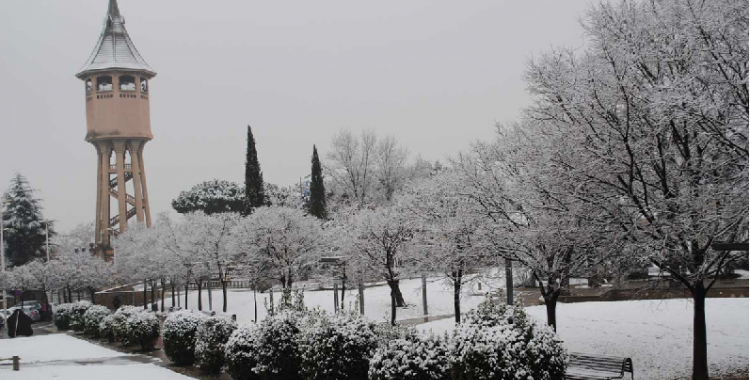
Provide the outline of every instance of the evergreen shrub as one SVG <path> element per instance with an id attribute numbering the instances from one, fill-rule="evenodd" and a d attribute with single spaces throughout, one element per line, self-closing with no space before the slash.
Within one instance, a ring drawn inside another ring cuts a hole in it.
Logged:
<path id="1" fill-rule="evenodd" d="M 84 333 L 93 337 L 98 338 L 100 335 L 100 331 L 99 327 L 104 318 L 110 315 L 110 310 L 106 306 L 98 305 L 92 305 L 83 315 L 83 327 Z"/>
<path id="2" fill-rule="evenodd" d="M 196 363 L 201 370 L 208 373 L 218 373 L 225 364 L 225 346 L 233 332 L 237 329 L 237 322 L 222 316 L 213 316 L 201 320 L 198 325 L 196 335 L 195 355 Z"/>
<path id="3" fill-rule="evenodd" d="M 164 322 L 163 337 L 164 349 L 165 353 L 174 364 L 181 365 L 191 365 L 195 363 L 196 333 L 197 328 L 200 321 L 205 318 L 202 314 L 188 310 L 171 313 Z"/>
<path id="4" fill-rule="evenodd" d="M 344 313 L 334 316 L 323 314 L 309 319 L 308 323 L 304 325 L 299 341 L 300 369 L 302 378 L 308 380 L 332 380 L 343 379 L 366 380 L 368 375 L 369 360 L 378 345 L 378 337 L 375 331 L 375 324 L 355 314 Z"/>

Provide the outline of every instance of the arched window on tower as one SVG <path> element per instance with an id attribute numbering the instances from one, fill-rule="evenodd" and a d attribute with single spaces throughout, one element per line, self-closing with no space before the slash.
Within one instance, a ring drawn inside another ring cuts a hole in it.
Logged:
<path id="1" fill-rule="evenodd" d="M 85 82 L 85 88 L 86 94 L 90 94 L 92 91 L 92 82 L 91 78 L 87 78 Z"/>
<path id="2" fill-rule="evenodd" d="M 136 91 L 136 86 L 135 79 L 133 76 L 129 75 L 123 75 L 119 77 L 119 87 L 120 91 Z"/>
<path id="3" fill-rule="evenodd" d="M 141 92 L 146 93 L 148 92 L 148 82 L 146 78 L 141 78 L 140 80 Z"/>
<path id="4" fill-rule="evenodd" d="M 98 77 L 97 78 L 97 92 L 98 92 L 113 91 L 112 78 L 111 76 L 100 76 Z"/>

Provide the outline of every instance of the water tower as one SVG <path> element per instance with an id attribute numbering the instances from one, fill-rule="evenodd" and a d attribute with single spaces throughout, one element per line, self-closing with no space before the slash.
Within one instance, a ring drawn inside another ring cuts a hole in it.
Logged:
<path id="1" fill-rule="evenodd" d="M 146 143 L 153 138 L 150 123 L 150 81 L 156 74 L 140 55 L 125 28 L 125 20 L 120 13 L 116 0 L 110 0 L 102 32 L 91 55 L 76 76 L 84 82 L 86 105 L 87 133 L 85 139 L 95 147 L 98 155 L 97 168 L 96 241 L 105 252 L 110 245 L 110 238 L 126 230 L 128 220 L 133 217 L 150 227 L 151 220 L 143 152 Z"/>

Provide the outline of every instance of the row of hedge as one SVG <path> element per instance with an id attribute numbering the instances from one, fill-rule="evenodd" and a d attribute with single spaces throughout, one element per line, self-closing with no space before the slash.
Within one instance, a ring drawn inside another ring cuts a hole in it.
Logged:
<path id="1" fill-rule="evenodd" d="M 60 330 L 72 329 L 85 334 L 94 338 L 105 338 L 111 342 L 118 341 L 127 346 L 137 344 L 144 350 L 153 349 L 159 336 L 160 325 L 159 319 L 155 313 L 133 306 L 123 306 L 113 313 L 105 306 L 93 305 L 87 301 L 81 301 L 74 303 L 62 304 L 57 307 L 54 320 L 56 327 Z"/>
<path id="2" fill-rule="evenodd" d="M 370 379 L 374 380 L 397 379 L 473 380 L 484 379 L 526 379 L 549 380 L 562 378 L 566 365 L 566 353 L 551 328 L 531 323 L 523 309 L 485 302 L 468 314 L 452 335 L 422 337 L 413 329 L 377 325 L 359 316 L 345 313 L 333 316 L 319 311 L 288 310 L 276 313 L 257 324 L 238 327 L 234 321 L 221 317 L 206 317 L 199 313 L 184 311 L 170 314 L 164 325 L 164 351 L 172 361 L 181 365 L 196 365 L 207 372 L 219 372 L 224 365 L 233 380 L 305 380 Z"/>

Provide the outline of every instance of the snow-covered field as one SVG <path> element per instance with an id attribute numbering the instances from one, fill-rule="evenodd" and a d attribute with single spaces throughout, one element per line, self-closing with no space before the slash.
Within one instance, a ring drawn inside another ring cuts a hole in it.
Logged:
<path id="1" fill-rule="evenodd" d="M 453 314 L 453 291 L 451 286 L 438 278 L 429 278 L 427 287 L 428 293 L 428 314 L 432 316 Z M 365 315 L 373 321 L 390 321 L 390 288 L 384 284 L 380 286 L 366 288 L 364 292 L 365 306 Z M 408 279 L 400 281 L 400 287 L 408 307 L 397 309 L 397 319 L 400 320 L 423 316 L 421 279 Z M 253 292 L 246 290 L 230 290 L 228 292 L 228 314 L 237 314 L 238 323 L 248 323 L 253 321 L 254 313 Z M 312 308 L 320 308 L 330 312 L 334 311 L 333 291 L 326 290 L 322 291 L 304 291 L 305 306 Z M 476 283 L 465 287 L 461 297 L 462 312 L 467 311 L 481 302 L 485 297 L 479 293 Z M 358 292 L 355 288 L 346 290 L 344 304 L 347 309 L 354 309 Z M 257 293 L 258 319 L 263 319 L 266 315 L 266 309 L 263 302 L 268 299 L 268 293 Z M 222 311 L 222 293 L 220 289 L 212 289 L 213 311 Z M 497 284 L 502 283 L 502 277 L 482 283 L 482 290 L 497 289 Z M 188 304 L 191 309 L 197 309 L 197 291 L 191 291 L 188 298 Z M 208 310 L 208 298 L 207 291 L 203 290 L 203 311 Z M 277 303 L 281 295 L 278 291 L 274 295 L 274 299 Z M 171 299 L 167 298 L 164 305 L 171 305 Z"/>
<path id="2" fill-rule="evenodd" d="M 7 380 L 46 380 L 50 379 L 65 380 L 123 380 L 142 379 L 187 380 L 191 378 L 179 374 L 155 364 L 139 361 L 127 360 L 131 355 L 121 353 L 63 334 L 53 334 L 49 335 L 0 340 L 0 358 L 8 358 L 12 356 L 19 356 L 21 361 L 20 371 L 12 371 L 11 365 L 0 365 L 0 379 Z"/>
<path id="3" fill-rule="evenodd" d="M 569 351 L 632 357 L 636 379 L 666 380 L 690 377 L 692 359 L 692 339 L 693 305 L 691 301 L 683 299 L 663 300 L 600 302 L 560 304 L 557 309 L 558 333 Z M 708 352 L 712 375 L 724 370 L 748 369 L 748 299 L 714 299 L 706 300 L 706 313 L 708 333 Z M 432 332 L 441 334 L 454 328 L 453 319 L 446 319 L 417 326 L 420 331 L 427 333 Z M 546 324 L 546 314 L 544 306 L 533 306 L 525 309 L 539 321 Z"/>

